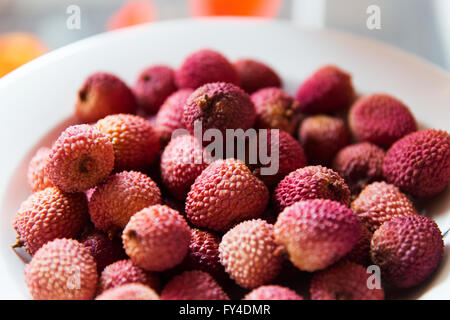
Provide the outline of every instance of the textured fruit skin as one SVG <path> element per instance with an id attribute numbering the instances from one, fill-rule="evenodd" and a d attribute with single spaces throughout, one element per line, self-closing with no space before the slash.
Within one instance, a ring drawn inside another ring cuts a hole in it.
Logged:
<path id="1" fill-rule="evenodd" d="M 256 120 L 255 124 L 256 128 L 279 129 L 285 131 L 291 135 L 293 135 L 299 122 L 300 117 L 296 109 L 298 108 L 297 103 L 291 95 L 279 88 L 269 87 L 256 91 L 251 95 L 251 99 L 255 107 L 256 113 Z"/>
<path id="2" fill-rule="evenodd" d="M 370 245 L 373 233 L 368 230 L 362 223 L 360 226 L 361 228 L 360 237 L 358 241 L 351 250 L 345 257 L 348 260 L 364 266 L 371 265 L 370 252 Z"/>
<path id="3" fill-rule="evenodd" d="M 208 165 L 212 161 L 212 157 L 204 157 L 202 144 L 195 137 L 188 135 L 184 135 L 173 139 L 169 143 L 162 153 L 160 162 L 161 176 L 164 186 L 170 191 L 173 196 L 180 200 L 184 200 L 191 186 L 197 177 Z"/>
<path id="4" fill-rule="evenodd" d="M 244 288 L 255 288 L 274 280 L 280 271 L 283 259 L 279 251 L 279 247 L 275 242 L 273 232 L 274 226 L 261 219 L 243 221 L 234 227 L 226 233 L 223 237 L 219 247 L 220 257 L 221 262 L 231 279 L 235 280 L 237 284 Z"/>
<path id="5" fill-rule="evenodd" d="M 123 113 L 133 113 L 136 111 L 137 103 L 134 95 L 130 88 L 121 80 L 114 75 L 107 73 L 99 72 L 93 74 L 87 78 L 81 87 L 78 92 L 78 98 L 75 107 L 75 113 L 78 119 L 86 123 L 96 121 L 110 114 Z"/>
<path id="6" fill-rule="evenodd" d="M 25 280 L 33 299 L 40 300 L 87 300 L 92 298 L 95 294 L 98 275 L 94 258 L 90 255 L 89 250 L 77 241 L 70 239 L 56 239 L 44 245 L 44 246 L 37 251 L 30 263 L 25 266 Z M 76 274 L 77 279 L 73 278 Z"/>
<path id="7" fill-rule="evenodd" d="M 299 111 L 306 113 L 325 113 L 338 111 L 347 108 L 353 101 L 355 94 L 350 75 L 335 66 L 324 66 L 313 73 L 298 89 L 296 94 L 296 98 L 299 103 Z"/>
<path id="8" fill-rule="evenodd" d="M 324 115 L 315 115 L 304 120 L 299 128 L 298 136 L 301 144 L 306 154 L 309 164 L 314 165 L 328 165 L 332 160 L 336 153 L 350 142 L 350 135 L 345 124 L 341 119 Z"/>
<path id="9" fill-rule="evenodd" d="M 265 64 L 259 61 L 252 59 L 248 59 L 247 58 L 236 60 L 233 64 L 239 76 L 239 86 L 245 91 L 250 94 L 259 90 L 263 88 L 272 87 L 282 87 L 282 81 L 276 72 L 272 68 Z"/>
<path id="10" fill-rule="evenodd" d="M 430 276 L 432 272 L 436 269 L 443 255 L 444 244 L 439 228 L 434 221 L 429 218 L 418 215 L 411 215 L 409 216 L 399 217 L 385 223 L 374 233 L 371 244 L 371 257 L 373 262 L 380 267 L 382 278 L 386 280 L 393 285 L 402 288 L 408 288 L 417 285 Z"/>
<path id="11" fill-rule="evenodd" d="M 246 219 L 256 218 L 262 214 L 268 202 L 269 193 L 267 188 L 262 181 L 253 176 L 250 171 L 241 161 L 232 158 L 223 160 L 219 159 L 210 164 L 197 178 L 191 188 L 186 200 L 185 212 L 187 217 L 191 223 L 198 227 L 202 227 L 217 231 L 226 231 L 234 224 Z"/>
<path id="12" fill-rule="evenodd" d="M 142 173 L 134 171 L 123 171 L 109 177 L 104 184 L 97 186 L 89 202 L 89 212 L 95 227 L 106 232 L 113 233 L 125 227 L 132 215 L 144 208 L 153 205 L 161 203 L 161 193 L 155 182 L 149 177 Z"/>
<path id="13" fill-rule="evenodd" d="M 406 135 L 417 130 L 416 120 L 406 105 L 395 98 L 386 94 L 374 94 L 358 99 L 351 108 L 349 114 L 349 124 L 352 132 L 357 139 L 361 141 L 368 141 L 386 149 L 396 141 Z"/>
<path id="14" fill-rule="evenodd" d="M 155 123 L 155 127 L 160 137 L 160 142 L 165 145 L 171 138 L 172 133 L 177 129 L 181 129 L 185 127 L 182 121 L 183 108 L 189 96 L 193 93 L 193 89 L 185 88 L 187 89 L 181 89 L 175 92 L 168 97 L 161 106 L 156 116 Z"/>
<path id="15" fill-rule="evenodd" d="M 95 229 L 93 229 L 86 232 L 80 237 L 80 241 L 90 252 L 90 253 L 94 258 L 96 262 L 97 268 L 99 275 L 105 267 L 121 259 L 125 259 L 126 255 L 122 247 L 122 243 L 118 238 L 111 239 L 104 233 Z"/>
<path id="16" fill-rule="evenodd" d="M 283 210 L 278 217 L 274 227 L 275 242 L 283 246 L 288 254 L 291 261 L 298 269 L 310 272 L 323 269 L 334 263 L 350 251 L 356 243 L 360 237 L 360 225 L 354 213 L 348 208 L 339 202 L 321 199 L 299 201 Z"/>
<path id="17" fill-rule="evenodd" d="M 176 90 L 175 81 L 174 70 L 168 66 L 162 65 L 155 65 L 143 70 L 138 77 L 133 89 L 139 106 L 149 113 L 152 114 L 156 113 L 166 98 Z"/>
<path id="18" fill-rule="evenodd" d="M 121 286 L 112 288 L 103 292 L 103 293 L 96 297 L 96 300 L 159 300 L 158 294 L 152 289 L 145 285 L 138 283 L 129 283 Z"/>
<path id="19" fill-rule="evenodd" d="M 417 197 L 430 197 L 442 191 L 447 185 L 450 179 L 450 134 L 445 131 L 430 129 L 416 132 L 408 135 L 396 142 L 387 152 L 384 160 L 383 169 L 383 174 L 387 181 L 394 184 L 403 191 Z"/>
<path id="20" fill-rule="evenodd" d="M 219 285 L 208 273 L 197 270 L 187 271 L 173 278 L 164 288 L 161 294 L 161 298 L 164 300 L 230 300 L 227 295 Z"/>
<path id="21" fill-rule="evenodd" d="M 349 261 L 344 260 L 327 269 L 316 273 L 311 280 L 310 292 L 311 300 L 384 300 L 384 289 L 369 289 L 367 285 L 367 280 L 370 275 L 363 266 Z"/>
<path id="22" fill-rule="evenodd" d="M 212 128 L 220 130 L 225 138 L 225 129 L 236 129 L 240 128 L 245 130 L 253 126 L 255 119 L 255 109 L 249 95 L 237 86 L 230 83 L 220 82 L 208 83 L 200 87 L 191 94 L 184 106 L 182 120 L 187 130 L 194 135 L 194 125 L 196 121 L 201 121 L 203 131 Z"/>
<path id="23" fill-rule="evenodd" d="M 147 272 L 134 264 L 131 260 L 127 259 L 114 262 L 106 267 L 101 274 L 99 280 L 98 291 L 101 292 L 130 283 L 140 283 L 145 285 L 151 288 L 157 292 L 160 286 L 159 277 L 154 273 Z"/>
<path id="24" fill-rule="evenodd" d="M 273 164 L 271 162 L 267 165 L 258 164 L 256 169 L 253 170 L 253 174 L 263 181 L 269 188 L 273 188 L 289 173 L 299 168 L 306 166 L 307 162 L 306 155 L 297 140 L 287 133 L 283 131 L 278 131 L 278 143 L 272 144 L 272 136 L 275 131 L 273 129 L 268 131 L 267 138 L 267 146 L 268 156 L 272 156 L 271 150 L 278 150 L 278 170 L 276 174 L 272 175 L 263 175 L 261 172 L 261 168 L 265 167 L 269 167 Z M 277 159 L 275 155 L 274 155 L 275 162 Z M 261 135 L 259 132 L 259 139 Z"/>
<path id="25" fill-rule="evenodd" d="M 51 150 L 48 163 L 45 168 L 45 172 L 53 184 L 63 191 L 68 192 L 83 192 L 100 183 L 110 174 L 114 167 L 114 151 L 113 146 L 107 136 L 106 136 L 93 126 L 87 125 L 76 125 L 68 128 L 61 134 L 54 144 Z"/>
<path id="26" fill-rule="evenodd" d="M 129 222 L 123 232 L 122 238 L 125 250 L 132 261 L 142 268 L 148 271 L 163 271 L 171 268 L 181 263 L 187 254 L 189 246 L 191 232 L 187 223 L 178 211 L 172 209 L 164 205 L 155 205 L 143 209 L 131 217 Z"/>
<path id="27" fill-rule="evenodd" d="M 156 161 L 160 150 L 159 138 L 157 133 L 149 121 L 139 116 L 126 114 L 118 114 L 105 117 L 97 122 L 97 129 L 109 138 L 113 146 L 115 158 L 114 167 L 115 171 L 128 170 L 137 170 L 144 169 Z"/>
<path id="28" fill-rule="evenodd" d="M 233 65 L 221 54 L 215 51 L 207 49 L 203 49 L 195 52 L 186 57 L 182 64 L 175 74 L 175 82 L 178 88 L 190 88 L 195 89 L 207 83 L 209 83 L 221 81 L 236 84 L 238 84 L 239 80 L 238 74 Z"/>
<path id="29" fill-rule="evenodd" d="M 296 292 L 288 288 L 277 285 L 265 285 L 267 286 L 262 286 L 253 290 L 245 296 L 243 300 L 304 300 L 304 298 L 296 293 Z"/>
<path id="30" fill-rule="evenodd" d="M 396 187 L 383 181 L 379 182 L 375 182 L 365 187 L 355 200 L 351 203 L 351 208 L 365 227 L 371 232 L 373 232 L 380 227 L 383 223 L 399 216 L 416 215 L 417 211 L 411 201 Z"/>
<path id="31" fill-rule="evenodd" d="M 280 211 L 294 203 L 301 200 L 314 199 L 329 199 L 338 201 L 348 206 L 350 203 L 350 190 L 341 177 L 337 173 L 330 169 L 320 166 L 308 166 L 296 170 L 287 175 L 277 186 L 273 194 L 273 200 L 276 207 Z"/>
<path id="32" fill-rule="evenodd" d="M 385 154 L 384 150 L 375 145 L 368 142 L 364 142 L 345 147 L 338 152 L 335 157 L 332 164 L 332 168 L 343 178 L 353 194 L 358 194 L 364 186 L 375 181 L 381 180 L 383 176 L 382 168 Z"/>
<path id="33" fill-rule="evenodd" d="M 86 196 L 82 193 L 65 193 L 54 187 L 50 187 L 31 195 L 22 203 L 14 221 L 14 228 L 18 234 L 18 239 L 25 247 L 27 252 L 32 255 L 43 245 L 49 241 L 59 238 L 73 238 L 79 235 L 88 219 Z"/>
<path id="34" fill-rule="evenodd" d="M 32 192 L 36 192 L 44 189 L 48 187 L 52 187 L 53 185 L 49 178 L 47 176 L 45 172 L 45 168 L 49 159 L 50 149 L 46 147 L 43 147 L 38 149 L 34 156 L 32 158 L 29 164 L 27 174 L 27 180 L 29 188 Z"/>

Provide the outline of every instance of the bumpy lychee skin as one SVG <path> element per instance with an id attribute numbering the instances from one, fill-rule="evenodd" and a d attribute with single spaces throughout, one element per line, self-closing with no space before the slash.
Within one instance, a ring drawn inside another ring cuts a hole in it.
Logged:
<path id="1" fill-rule="evenodd" d="M 341 119 L 324 115 L 318 115 L 307 118 L 303 121 L 299 129 L 298 136 L 301 144 L 306 154 L 309 164 L 314 165 L 320 164 L 323 165 L 328 165 L 332 160 L 336 153 L 350 142 L 350 135 L 345 124 Z"/>
<path id="2" fill-rule="evenodd" d="M 371 257 L 374 264 L 378 265 L 381 269 L 381 277 L 394 285 L 401 288 L 408 288 L 417 285 L 427 279 L 437 267 L 442 257 L 444 245 L 440 230 L 434 221 L 429 218 L 418 215 L 411 215 L 409 216 L 399 217 L 385 223 L 374 233 L 371 244 Z"/>
<path id="3" fill-rule="evenodd" d="M 186 88 L 187 89 L 181 89 L 175 92 L 168 97 L 164 102 L 160 108 L 156 116 L 155 123 L 155 127 L 160 137 L 160 142 L 165 145 L 171 138 L 172 134 L 175 130 L 184 128 L 184 125 L 182 121 L 183 109 L 185 103 L 194 90 Z"/>
<path id="4" fill-rule="evenodd" d="M 450 134 L 445 131 L 430 129 L 409 134 L 395 143 L 387 152 L 384 160 L 383 169 L 383 174 L 387 181 L 394 184 L 403 191 L 418 197 L 430 197 L 442 191 L 447 185 L 450 179 Z"/>
<path id="5" fill-rule="evenodd" d="M 265 285 L 267 286 L 262 286 L 253 290 L 245 296 L 243 300 L 304 300 L 304 298 L 296 293 L 296 292 L 288 288 L 277 285 Z"/>
<path id="6" fill-rule="evenodd" d="M 361 228 L 360 237 L 358 241 L 351 250 L 345 257 L 347 260 L 352 261 L 361 265 L 366 266 L 371 265 L 370 252 L 370 245 L 373 233 L 368 230 L 362 223 Z"/>
<path id="7" fill-rule="evenodd" d="M 167 66 L 161 65 L 155 65 L 157 66 L 152 66 L 142 71 L 138 77 L 133 89 L 139 106 L 149 113 L 152 114 L 156 113 L 166 98 L 176 90 L 173 69 Z"/>
<path id="8" fill-rule="evenodd" d="M 103 181 L 110 173 L 114 167 L 114 151 L 112 143 L 106 136 L 93 126 L 87 125 L 76 125 L 68 128 L 61 134 L 54 144 L 49 155 L 49 160 L 45 168 L 45 171 L 52 183 L 60 189 L 66 192 L 83 192 Z"/>
<path id="9" fill-rule="evenodd" d="M 110 239 L 107 234 L 95 229 L 85 232 L 80 238 L 80 242 L 87 248 L 88 248 L 91 254 L 94 258 L 96 262 L 99 275 L 105 267 L 121 259 L 125 259 L 126 255 L 124 251 L 122 246 L 122 242 L 118 239 Z"/>
<path id="10" fill-rule="evenodd" d="M 192 186 L 190 191 L 187 196 L 185 209 L 187 218 L 196 226 L 210 229 L 216 231 L 226 231 L 234 224 L 246 219 L 257 218 L 263 213 L 268 201 L 269 193 L 267 188 L 262 181 L 255 177 L 245 165 L 241 161 L 234 159 L 220 160 L 215 161 L 206 168 L 197 178 Z"/>
<path id="11" fill-rule="evenodd" d="M 256 119 L 255 126 L 258 128 L 267 128 L 280 129 L 292 135 L 293 135 L 299 122 L 300 116 L 296 109 L 297 109 L 297 103 L 292 96 L 291 96 L 283 90 L 279 88 L 269 87 L 260 90 L 252 94 L 251 98 L 256 110 Z"/>
<path id="12" fill-rule="evenodd" d="M 95 294 L 98 275 L 94 258 L 90 255 L 89 250 L 76 240 L 66 239 L 56 239 L 48 243 L 38 250 L 29 264 L 25 268 L 25 280 L 33 299 L 40 300 L 85 300 L 93 298 Z"/>
<path id="13" fill-rule="evenodd" d="M 275 242 L 284 247 L 292 263 L 301 270 L 310 272 L 323 269 L 334 263 L 350 251 L 359 239 L 360 235 L 360 225 L 355 214 L 348 208 L 339 202 L 328 200 L 317 199 L 311 200 L 300 201 L 288 207 L 280 213 L 274 227 Z"/>
<path id="14" fill-rule="evenodd" d="M 190 55 L 185 59 L 180 67 L 175 74 L 175 79 L 176 85 L 180 88 L 190 88 L 195 89 L 207 83 L 216 82 L 221 81 L 236 84 L 239 82 L 239 77 L 237 72 L 233 65 L 221 54 L 215 51 L 207 49 L 203 49 L 195 52 Z"/>
<path id="15" fill-rule="evenodd" d="M 271 281 L 276 278 L 281 268 L 283 259 L 280 253 L 279 246 L 275 243 L 272 225 L 261 219 L 256 219 L 242 222 L 227 232 L 223 237 L 219 247 L 220 257 L 221 262 L 224 266 L 226 271 L 237 284 L 244 288 L 255 288 Z"/>
<path id="16" fill-rule="evenodd" d="M 273 200 L 276 207 L 280 211 L 294 203 L 301 200 L 314 199 L 329 199 L 341 202 L 345 205 L 350 205 L 350 190 L 341 177 L 337 173 L 330 169 L 320 166 L 308 166 L 296 170 L 287 175 L 277 186 L 273 194 Z"/>
<path id="17" fill-rule="evenodd" d="M 352 132 L 358 140 L 371 142 L 381 147 L 386 148 L 390 146 L 396 141 L 406 135 L 417 130 L 416 120 L 406 105 L 395 98 L 386 94 L 375 94 L 358 99 L 351 108 L 349 114 L 349 124 Z"/>
<path id="18" fill-rule="evenodd" d="M 324 66 L 316 71 L 302 84 L 300 86 L 296 94 L 296 98 L 299 103 L 299 111 L 306 113 L 325 113 L 338 111 L 347 108 L 352 103 L 355 96 L 355 93 L 350 75 L 335 66 Z"/>
<path id="19" fill-rule="evenodd" d="M 375 182 L 365 187 L 355 200 L 352 202 L 351 207 L 362 223 L 367 228 L 372 232 L 379 228 L 383 223 L 397 217 L 401 216 L 416 215 L 417 211 L 411 201 L 395 186 L 382 181 L 383 182 Z"/>
<path id="20" fill-rule="evenodd" d="M 21 205 L 14 222 L 14 227 L 18 235 L 18 239 L 19 243 L 24 245 L 28 253 L 32 255 L 43 245 L 49 241 L 59 238 L 70 238 L 77 237 L 88 220 L 86 196 L 82 193 L 65 193 L 54 187 L 50 187 L 29 196 Z"/>
<path id="21" fill-rule="evenodd" d="M 276 139 L 277 135 L 275 129 L 267 131 L 267 155 L 271 159 L 267 165 L 258 164 L 253 173 L 266 184 L 269 188 L 275 187 L 286 175 L 295 170 L 306 166 L 307 160 L 303 149 L 298 142 L 290 135 L 283 131 L 278 131 L 278 139 Z M 270 168 L 276 168 L 277 168 L 275 173 L 262 172 L 264 167 L 266 171 Z M 261 139 L 263 132 L 258 132 L 258 139 Z M 260 146 L 261 141 L 259 141 L 257 146 Z M 276 138 L 272 143 L 272 137 Z"/>
<path id="22" fill-rule="evenodd" d="M 43 147 L 38 149 L 36 153 L 31 160 L 28 167 L 27 178 L 28 186 L 32 192 L 36 192 L 44 189 L 48 187 L 52 187 L 53 185 L 45 172 L 45 168 L 47 164 L 49 159 L 50 149 L 46 147 Z"/>
<path id="23" fill-rule="evenodd" d="M 118 114 L 105 117 L 97 122 L 97 128 L 105 135 L 109 138 L 112 143 L 114 150 L 115 160 L 114 167 L 116 171 L 125 170 L 134 170 L 144 169 L 151 164 L 157 159 L 160 149 L 159 138 L 157 133 L 150 122 L 139 116 L 126 114 Z"/>
<path id="24" fill-rule="evenodd" d="M 189 246 L 191 232 L 187 223 L 178 211 L 172 209 L 164 205 L 155 205 L 144 209 L 135 214 L 130 220 L 123 232 L 122 239 L 126 252 L 133 262 L 142 268 L 148 271 L 163 271 L 171 268 L 181 263 L 187 254 Z"/>
<path id="25" fill-rule="evenodd" d="M 137 103 L 134 95 L 130 88 L 121 80 L 114 75 L 108 73 L 98 72 L 88 77 L 78 92 L 78 97 L 75 108 L 75 114 L 80 120 L 87 123 L 96 121 L 110 114 L 123 113 L 133 113 L 136 111 Z"/>
<path id="26" fill-rule="evenodd" d="M 343 178 L 353 194 L 358 194 L 364 186 L 375 181 L 381 180 L 383 176 L 382 169 L 385 154 L 384 150 L 373 144 L 367 142 L 363 142 L 345 147 L 338 152 L 335 157 L 332 164 L 332 168 Z"/>
<path id="27" fill-rule="evenodd" d="M 147 272 L 133 263 L 130 259 L 126 260 L 121 260 L 107 266 L 103 271 L 100 276 L 99 280 L 98 291 L 101 292 L 130 283 L 140 283 L 146 285 L 156 291 L 158 291 L 160 284 L 158 275 L 154 273 Z"/>
<path id="28" fill-rule="evenodd" d="M 384 300 L 384 289 L 369 288 L 367 282 L 370 275 L 363 266 L 349 261 L 344 260 L 327 269 L 316 273 L 311 280 L 310 294 L 312 300 Z"/>
<path id="29" fill-rule="evenodd" d="M 124 228 L 133 214 L 149 206 L 161 203 L 161 193 L 155 182 L 149 177 L 142 173 L 134 171 L 125 171 L 115 174 L 109 177 L 104 184 L 98 186 L 93 193 L 89 202 L 89 211 L 93 224 L 99 229 L 113 234 L 119 230 Z"/>
<path id="30" fill-rule="evenodd" d="M 245 59 L 240 59 L 234 62 L 234 66 L 239 76 L 239 86 L 245 91 L 250 94 L 259 90 L 263 88 L 274 87 L 282 87 L 282 82 L 279 76 L 272 68 L 265 64 L 257 60 L 244 58 Z"/>
<path id="31" fill-rule="evenodd" d="M 158 300 L 160 299 L 158 295 L 154 290 L 147 286 L 140 283 L 129 283 L 121 286 L 115 287 L 105 291 L 103 293 L 96 297 L 96 300 Z"/>
<path id="32" fill-rule="evenodd" d="M 253 126 L 255 119 L 255 108 L 248 94 L 238 87 L 230 83 L 220 82 L 216 82 L 203 85 L 193 92 L 186 102 L 183 111 L 183 122 L 187 130 L 194 135 L 194 126 L 197 121 L 201 121 L 202 131 L 213 128 L 219 130 L 225 135 L 225 129 L 236 129 L 240 128 L 245 130 Z"/>
<path id="33" fill-rule="evenodd" d="M 164 300 L 229 300 L 228 296 L 214 279 L 208 273 L 197 270 L 187 271 L 173 278 L 164 288 L 161 294 L 161 298 Z"/>
<path id="34" fill-rule="evenodd" d="M 208 165 L 212 161 L 211 157 L 204 157 L 204 150 L 201 143 L 195 137 L 188 135 L 183 135 L 171 140 L 162 153 L 160 165 L 162 181 L 165 186 L 177 199 L 184 200 L 191 186 L 197 177 Z"/>

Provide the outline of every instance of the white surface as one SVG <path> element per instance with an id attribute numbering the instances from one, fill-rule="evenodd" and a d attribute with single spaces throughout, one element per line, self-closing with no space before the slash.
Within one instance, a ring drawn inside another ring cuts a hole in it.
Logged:
<path id="1" fill-rule="evenodd" d="M 158 23 L 100 35 L 74 44 L 53 52 L 34 61 L 0 80 L 0 117 L 1 149 L 0 194 L 2 201 L 0 209 L 0 298 L 11 299 L 29 297 L 23 281 L 23 264 L 10 248 L 16 236 L 11 226 L 16 210 L 29 193 L 25 183 L 26 167 L 31 154 L 38 145 L 51 143 L 59 129 L 47 134 L 71 115 L 77 89 L 90 73 L 100 70 L 110 71 L 117 74 L 129 83 L 133 82 L 139 71 L 147 65 L 164 62 L 176 67 L 186 54 L 198 49 L 208 47 L 220 50 L 231 59 L 245 56 L 258 58 L 272 65 L 284 78 L 287 90 L 293 93 L 300 82 L 319 66 L 328 63 L 334 63 L 353 74 L 355 85 L 360 92 L 386 92 L 397 96 L 409 105 L 421 126 L 438 128 L 450 131 L 449 113 L 450 89 L 450 77 L 439 69 L 415 57 L 370 40 L 332 31 L 306 31 L 281 22 L 270 22 L 259 20 L 218 19 L 198 21 L 186 20 Z M 439 271 L 427 284 L 414 291 L 411 297 L 450 299 L 450 260 L 448 256 L 449 238 L 447 236 L 447 254 Z M 428 208 L 428 212 L 445 231 L 450 225 L 450 193 L 448 187 L 445 193 L 432 201 L 433 206 Z"/>

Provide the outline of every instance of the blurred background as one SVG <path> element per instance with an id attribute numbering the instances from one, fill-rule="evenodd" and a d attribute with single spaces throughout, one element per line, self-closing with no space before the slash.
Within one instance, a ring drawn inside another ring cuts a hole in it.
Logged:
<path id="1" fill-rule="evenodd" d="M 450 70 L 450 0 L 94 0 L 0 0 L 0 77 L 26 62 L 44 53 L 83 38 L 103 32 L 137 24 L 183 18 L 196 18 L 206 16 L 253 16 L 286 20 L 307 28 L 332 28 L 376 39 L 420 56 L 445 69 Z"/>

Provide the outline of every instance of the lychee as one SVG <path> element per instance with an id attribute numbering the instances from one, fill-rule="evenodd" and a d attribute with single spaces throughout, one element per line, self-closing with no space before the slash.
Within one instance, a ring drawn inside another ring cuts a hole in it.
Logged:
<path id="1" fill-rule="evenodd" d="M 403 191 L 417 197 L 430 197 L 442 191 L 447 185 L 450 179 L 450 134 L 445 131 L 430 129 L 416 132 L 408 135 L 396 142 L 387 152 L 384 160 L 383 169 L 383 174 L 387 181 L 394 184 Z"/>
<path id="2" fill-rule="evenodd" d="M 197 270 L 187 271 L 175 277 L 166 285 L 162 291 L 161 296 L 162 300 L 229 300 L 229 298 L 220 286 L 208 273 Z"/>
<path id="3" fill-rule="evenodd" d="M 311 280 L 310 294 L 312 300 L 384 300 L 384 292 L 383 288 L 370 288 L 368 285 L 368 279 L 371 275 L 363 266 L 349 261 L 344 260 L 327 269 L 316 273 Z"/>
<path id="4" fill-rule="evenodd" d="M 135 113 L 137 105 L 135 97 L 130 88 L 119 78 L 112 74 L 101 72 L 97 72 L 88 77 L 78 92 L 78 97 L 75 108 L 75 114 L 80 120 L 87 123 L 96 121 L 110 114 L 123 113 Z"/>
<path id="5" fill-rule="evenodd" d="M 98 186 L 93 193 L 89 202 L 89 211 L 92 221 L 97 228 L 113 235 L 116 232 L 124 228 L 131 217 L 137 212 L 149 206 L 161 203 L 161 193 L 155 182 L 149 177 L 142 173 L 134 171 L 124 171 L 113 175 L 108 178 L 105 183 Z"/>
<path id="6" fill-rule="evenodd" d="M 261 215 L 267 205 L 269 194 L 268 190 L 262 181 L 255 177 L 245 165 L 241 161 L 234 159 L 229 159 L 223 160 L 219 159 L 210 164 L 197 178 L 192 186 L 190 191 L 187 196 L 185 209 L 187 218 L 196 226 L 210 229 L 216 231 L 226 231 L 234 224 L 243 220 L 255 218 Z"/>
<path id="7" fill-rule="evenodd" d="M 244 288 L 255 288 L 274 280 L 278 274 L 281 268 L 283 258 L 279 253 L 279 248 L 274 239 L 273 226 L 265 221 L 260 219 L 255 219 L 242 222 L 227 232 L 223 237 L 219 247 L 220 256 L 220 260 L 226 271 L 237 284 Z"/>
<path id="8" fill-rule="evenodd" d="M 375 181 L 382 180 L 382 168 L 385 154 L 384 150 L 375 145 L 368 142 L 363 142 L 345 147 L 338 152 L 335 157 L 332 164 L 332 168 L 343 178 L 353 194 L 358 194 L 364 186 Z"/>
<path id="9" fill-rule="evenodd" d="M 40 300 L 87 300 L 92 298 L 95 294 L 98 275 L 94 258 L 90 255 L 89 250 L 76 240 L 66 239 L 56 239 L 49 242 L 36 252 L 31 261 L 25 268 L 25 280 L 33 299 Z"/>
<path id="10" fill-rule="evenodd" d="M 166 98 L 176 90 L 173 68 L 163 65 L 157 65 L 144 69 L 139 75 L 133 89 L 139 106 L 144 109 L 147 113 L 152 114 L 156 113 Z"/>
<path id="11" fill-rule="evenodd" d="M 245 91 L 250 94 L 259 90 L 260 89 L 270 87 L 282 87 L 282 82 L 280 78 L 276 72 L 269 66 L 259 61 L 252 59 L 243 58 L 236 61 L 233 64 L 239 76 L 239 86 Z"/>
<path id="12" fill-rule="evenodd" d="M 302 84 L 299 87 L 296 94 L 296 98 L 299 103 L 299 111 L 306 113 L 325 113 L 338 111 L 347 108 L 354 101 L 355 93 L 350 75 L 337 67 L 328 65 L 320 68 Z"/>
<path id="13" fill-rule="evenodd" d="M 417 212 L 412 203 L 404 194 L 400 192 L 398 188 L 383 181 L 379 182 L 375 182 L 365 187 L 355 200 L 352 202 L 351 207 L 362 223 L 369 231 L 373 232 L 385 222 L 390 220 L 399 216 L 415 215 Z"/>
<path id="14" fill-rule="evenodd" d="M 407 288 L 415 286 L 427 279 L 437 267 L 442 257 L 444 245 L 441 233 L 435 222 L 429 218 L 418 215 L 410 215 L 408 216 L 398 217 L 385 223 L 374 233 L 371 244 L 371 256 L 373 263 L 380 267 L 382 279 L 384 279 L 393 285 L 402 288 Z"/>
<path id="15" fill-rule="evenodd" d="M 115 160 L 114 167 L 116 171 L 125 170 L 137 170 L 144 169 L 156 161 L 160 150 L 159 138 L 157 133 L 150 122 L 139 116 L 126 114 L 118 114 L 105 117 L 97 122 L 97 128 L 105 135 L 109 138 L 112 143 L 114 150 Z"/>
<path id="16" fill-rule="evenodd" d="M 53 185 L 45 172 L 45 168 L 47 165 L 49 159 L 50 149 L 46 147 L 41 147 L 43 148 L 39 148 L 31 160 L 28 167 L 27 178 L 28 185 L 31 191 L 36 192 L 44 189 L 48 187 L 52 187 Z"/>
<path id="17" fill-rule="evenodd" d="M 328 165 L 332 160 L 336 153 L 350 142 L 350 135 L 344 122 L 338 118 L 325 115 L 316 115 L 305 119 L 300 125 L 298 134 L 299 140 L 306 154 L 309 164 L 314 165 Z"/>
<path id="18" fill-rule="evenodd" d="M 416 120 L 406 105 L 392 96 L 385 94 L 375 94 L 363 97 L 357 100 L 351 108 L 349 114 L 349 124 L 352 132 L 357 139 L 361 141 L 367 141 L 387 149 L 393 143 L 407 134 L 417 130 Z"/>
<path id="19" fill-rule="evenodd" d="M 275 205 L 279 211 L 292 204 L 300 200 L 313 199 L 329 199 L 341 202 L 345 205 L 350 205 L 350 190 L 341 177 L 331 169 L 320 166 L 309 166 L 295 170 L 287 175 L 277 186 L 273 194 L 273 200 Z"/>
<path id="20" fill-rule="evenodd" d="M 304 298 L 296 293 L 296 292 L 288 288 L 277 285 L 266 285 L 257 288 L 253 290 L 245 296 L 243 300 L 304 300 Z"/>
<path id="21" fill-rule="evenodd" d="M 159 300 L 159 296 L 154 290 L 147 286 L 140 283 L 128 283 L 121 286 L 115 287 L 105 291 L 95 298 L 97 300 Z"/>
<path id="22" fill-rule="evenodd" d="M 143 209 L 131 217 L 123 232 L 122 238 L 126 252 L 133 262 L 142 268 L 148 271 L 163 271 L 171 268 L 181 263 L 185 257 L 188 251 L 191 233 L 189 226 L 182 216 L 176 211 L 164 205 L 155 205 Z"/>
<path id="23" fill-rule="evenodd" d="M 255 126 L 258 128 L 279 129 L 285 131 L 291 135 L 293 135 L 296 129 L 300 119 L 300 115 L 297 111 L 297 103 L 291 95 L 279 88 L 269 87 L 257 91 L 251 95 L 251 99 L 255 107 L 256 113 L 256 119 Z"/>
<path id="24" fill-rule="evenodd" d="M 28 253 L 32 255 L 43 245 L 49 241 L 59 238 L 73 238 L 79 235 L 88 219 L 86 196 L 82 193 L 65 193 L 54 187 L 50 187 L 32 194 L 22 203 L 14 221 L 14 227 L 18 235 L 18 245 L 24 245 Z"/>
<path id="25" fill-rule="evenodd" d="M 83 192 L 103 181 L 110 173 L 114 167 L 114 151 L 112 143 L 106 136 L 93 126 L 87 125 L 76 125 L 68 128 L 61 134 L 54 144 L 49 155 L 49 160 L 45 168 L 45 172 L 53 184 L 65 192 Z"/>
<path id="26" fill-rule="evenodd" d="M 182 64 L 175 74 L 175 79 L 176 85 L 180 88 L 190 88 L 195 89 L 207 83 L 209 83 L 221 81 L 236 84 L 238 84 L 239 80 L 238 73 L 232 64 L 220 53 L 209 49 L 204 49 L 195 52 L 186 57 Z"/>
<path id="27" fill-rule="evenodd" d="M 373 233 L 368 230 L 363 224 L 360 225 L 361 229 L 360 236 L 358 242 L 354 246 L 350 252 L 345 256 L 346 259 L 354 262 L 364 266 L 367 266 L 371 264 L 370 253 L 370 245 Z"/>
<path id="28" fill-rule="evenodd" d="M 290 261 L 299 269 L 310 272 L 323 269 L 334 263 L 349 252 L 357 242 L 360 237 L 360 225 L 354 213 L 344 205 L 335 201 L 320 199 L 301 201 L 297 202 L 283 210 L 278 217 L 274 227 L 275 240 L 277 244 L 282 245 L 289 256 Z"/>

